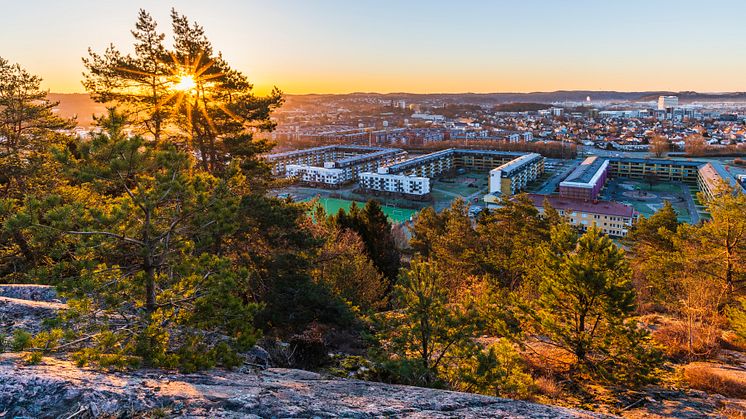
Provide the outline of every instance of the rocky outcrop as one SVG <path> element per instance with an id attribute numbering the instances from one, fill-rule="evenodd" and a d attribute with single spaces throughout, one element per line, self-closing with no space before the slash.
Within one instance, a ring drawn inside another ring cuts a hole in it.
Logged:
<path id="1" fill-rule="evenodd" d="M 43 302 L 54 302 L 58 303 L 63 302 L 59 297 L 54 287 L 46 285 L 22 284 L 0 284 L 0 297 Z"/>
<path id="2" fill-rule="evenodd" d="M 93 417 L 115 415 L 159 414 L 169 417 L 208 417 L 235 418 L 258 417 L 408 417 L 418 418 L 461 417 L 567 418 L 574 417 L 601 417 L 591 413 L 524 402 L 470 394 L 352 380 L 328 379 L 312 372 L 284 369 L 270 369 L 263 371 L 234 372 L 219 370 L 196 374 L 178 374 L 157 370 L 142 370 L 125 373 L 103 372 L 79 368 L 67 361 L 47 358 L 39 365 L 23 365 L 18 355 L 6 354 L 0 357 L 0 417 L 50 418 L 57 417 Z"/>
<path id="3" fill-rule="evenodd" d="M 41 329 L 43 320 L 49 318 L 54 318 L 60 310 L 65 309 L 66 305 L 62 303 L 23 300 L 19 299 L 4 297 L 0 297 L 0 341 L 3 335 L 8 336 L 12 334 L 14 330 L 24 330 L 31 333 L 38 333 Z"/>

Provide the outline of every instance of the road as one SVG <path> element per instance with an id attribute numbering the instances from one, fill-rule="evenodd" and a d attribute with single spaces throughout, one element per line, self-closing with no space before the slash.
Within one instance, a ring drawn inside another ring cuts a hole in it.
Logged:
<path id="1" fill-rule="evenodd" d="M 584 160 L 582 159 L 575 159 L 567 166 L 564 169 L 557 172 L 544 183 L 535 193 L 546 195 L 551 194 L 555 192 L 559 183 L 573 170 Z"/>
<path id="2" fill-rule="evenodd" d="M 699 223 L 700 219 L 699 213 L 695 204 L 694 199 L 688 186 L 682 183 L 682 187 L 685 198 L 687 204 L 687 208 L 689 212 L 692 224 L 695 225 Z"/>

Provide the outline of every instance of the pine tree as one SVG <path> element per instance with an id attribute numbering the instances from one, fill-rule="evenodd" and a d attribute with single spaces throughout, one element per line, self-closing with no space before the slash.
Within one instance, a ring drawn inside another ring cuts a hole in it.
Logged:
<path id="1" fill-rule="evenodd" d="M 533 204 L 525 195 L 521 194 L 511 198 L 503 197 L 499 208 L 478 220 L 477 231 L 482 239 L 483 257 L 483 264 L 487 272 L 498 286 L 516 289 L 523 283 L 532 267 L 536 249 L 549 238 L 549 226 L 548 221 L 540 216 L 538 211 Z"/>
<path id="2" fill-rule="evenodd" d="M 398 275 L 401 264 L 399 252 L 395 245 L 395 240 L 392 233 L 392 225 L 382 210 L 379 202 L 375 200 L 369 200 L 362 209 L 354 202 L 348 211 L 340 210 L 334 218 L 334 222 L 343 229 L 349 229 L 357 233 L 364 242 L 366 251 L 372 262 L 385 278 L 387 283 L 386 287 L 387 293 L 390 293 Z"/>
<path id="3" fill-rule="evenodd" d="M 50 149 L 55 145 L 64 144 L 67 138 L 55 131 L 73 127 L 73 122 L 59 117 L 52 110 L 59 104 L 48 100 L 47 92 L 40 89 L 41 78 L 30 74 L 18 64 L 11 64 L 6 60 L 0 57 L 0 198 L 19 198 L 37 189 L 46 187 L 47 182 L 55 183 L 53 173 L 44 172 L 50 169 Z"/>
<path id="4" fill-rule="evenodd" d="M 76 265 L 81 273 L 59 285 L 73 298 L 76 327 L 81 334 L 96 341 L 95 350 L 89 348 L 80 353 L 81 361 L 104 363 L 120 358 L 126 360 L 139 359 L 149 365 L 180 367 L 189 370 L 209 366 L 218 361 L 230 362 L 231 351 L 248 349 L 254 342 L 253 315 L 258 307 L 243 297 L 241 290 L 247 287 L 248 271 L 220 254 L 199 251 L 196 239 L 210 231 L 226 236 L 237 229 L 240 196 L 231 191 L 232 179 L 217 179 L 208 173 L 194 171 L 191 157 L 170 147 L 161 148 L 139 136 L 127 137 L 121 132 L 123 118 L 112 109 L 109 116 L 100 120 L 103 130 L 90 141 L 78 141 L 75 148 L 77 156 L 69 151 L 59 156 L 67 173 L 87 199 L 79 199 L 49 210 L 43 217 L 45 223 L 37 228 L 55 230 L 68 237 L 76 237 Z"/>
<path id="5" fill-rule="evenodd" d="M 173 93 L 169 88 L 174 75 L 169 55 L 164 45 L 165 35 L 158 31 L 157 22 L 144 10 L 140 9 L 135 27 L 131 33 L 135 40 L 134 48 L 135 56 L 125 55 L 111 44 L 102 55 L 89 50 L 89 57 L 82 60 L 86 69 L 83 85 L 94 100 L 101 103 L 112 103 L 127 111 L 130 120 L 143 132 L 149 132 L 156 143 L 160 142 L 171 112 Z"/>
<path id="6" fill-rule="evenodd" d="M 102 55 L 89 50 L 89 57 L 83 60 L 86 68 L 84 85 L 95 100 L 104 103 L 112 103 L 126 110 L 143 132 L 148 132 L 156 143 L 166 139 L 188 150 L 198 158 L 201 168 L 218 174 L 228 168 L 229 162 L 239 159 L 242 170 L 252 172 L 252 177 L 267 167 L 257 156 L 270 150 L 272 145 L 267 141 L 254 139 L 254 132 L 272 130 L 275 124 L 270 119 L 271 112 L 282 104 L 282 94 L 275 88 L 267 97 L 257 97 L 252 92 L 253 87 L 245 75 L 230 67 L 220 54 L 215 52 L 202 27 L 172 9 L 173 49 L 166 49 L 163 44 L 165 36 L 157 30 L 156 23 L 149 14 L 141 10 L 133 34 L 135 38 L 135 56 L 125 55 L 112 45 Z"/>
<path id="7" fill-rule="evenodd" d="M 675 211 L 670 202 L 665 201 L 663 207 L 649 218 L 640 218 L 632 228 L 625 240 L 630 249 L 630 262 L 633 272 L 633 276 L 641 305 L 649 305 L 653 307 L 666 307 L 670 308 L 678 303 L 675 290 L 680 269 L 680 259 L 675 245 L 676 235 L 680 225 Z"/>
<path id="8" fill-rule="evenodd" d="M 64 247 L 46 237 L 37 241 L 28 229 L 33 220 L 28 216 L 27 209 L 41 204 L 42 196 L 65 184 L 57 175 L 59 169 L 52 156 L 51 150 L 56 146 L 64 145 L 68 140 L 67 136 L 57 131 L 73 127 L 72 121 L 59 118 L 53 110 L 58 104 L 49 100 L 46 92 L 40 89 L 41 78 L 31 75 L 18 64 L 11 64 L 0 57 L 0 224 L 0 275 L 8 282 L 37 282 L 46 275 L 43 271 L 49 269 Z"/>
<path id="9" fill-rule="evenodd" d="M 718 188 L 713 199 L 707 200 L 700 196 L 701 200 L 706 202 L 706 207 L 713 220 L 703 224 L 696 239 L 700 250 L 695 254 L 689 255 L 698 262 L 695 268 L 700 275 L 716 278 L 727 291 L 729 301 L 743 291 L 746 280 L 746 195 L 732 186 L 723 182 Z"/>
<path id="10" fill-rule="evenodd" d="M 635 295 L 630 282 L 630 273 L 623 251 L 617 248 L 609 238 L 601 234 L 597 228 L 590 228 L 577 242 L 572 251 L 566 252 L 561 249 L 570 243 L 564 238 L 556 243 L 566 243 L 555 247 L 553 251 L 545 251 L 541 262 L 546 268 L 540 283 L 541 296 L 534 312 L 530 312 L 538 332 L 548 337 L 558 346 L 566 350 L 574 356 L 573 368 L 576 372 L 585 371 L 608 378 L 614 377 L 635 382 L 646 379 L 657 359 L 646 345 L 646 334 L 638 328 L 631 318 L 635 308 Z"/>
<path id="11" fill-rule="evenodd" d="M 330 287 L 336 294 L 353 305 L 364 310 L 378 309 L 385 306 L 386 281 L 367 255 L 364 244 L 358 234 L 351 230 L 341 228 L 334 223 L 325 223 L 320 234 L 324 237 L 325 242 L 314 264 L 313 273 L 314 278 Z"/>
<path id="12" fill-rule="evenodd" d="M 414 252 L 424 258 L 430 257 L 434 243 L 445 233 L 445 216 L 448 210 L 445 210 L 442 215 L 438 213 L 431 207 L 426 207 L 418 213 L 411 231 L 412 237 L 409 244 Z"/>
<path id="13" fill-rule="evenodd" d="M 423 261 L 414 261 L 395 289 L 395 307 L 400 310 L 382 318 L 379 325 L 377 338 L 384 350 L 379 356 L 398 381 L 407 384 L 426 386 L 444 386 L 449 369 L 456 368 L 462 359 L 474 358 L 479 351 L 479 346 L 473 341 L 480 324 L 474 306 L 467 304 L 448 304 L 448 290 L 444 286 L 442 277 L 434 263 Z"/>

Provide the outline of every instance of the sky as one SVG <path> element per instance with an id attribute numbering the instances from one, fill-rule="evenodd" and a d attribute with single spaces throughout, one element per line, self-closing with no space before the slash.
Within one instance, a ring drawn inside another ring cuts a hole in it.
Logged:
<path id="1" fill-rule="evenodd" d="M 233 67 L 246 73 L 260 95 L 277 85 L 284 93 L 411 92 L 415 93 L 468 92 L 520 92 L 566 90 L 693 90 L 703 92 L 746 91 L 746 0 L 452 0 L 255 0 L 5 0 L 0 18 L 0 56 L 44 78 L 44 87 L 54 92 L 82 92 L 82 62 L 89 47 L 101 53 L 110 42 L 123 51 L 131 51 L 131 34 L 139 8 L 144 8 L 158 20 L 160 29 L 169 36 L 169 10 L 173 7 L 204 27 L 210 40 Z"/>

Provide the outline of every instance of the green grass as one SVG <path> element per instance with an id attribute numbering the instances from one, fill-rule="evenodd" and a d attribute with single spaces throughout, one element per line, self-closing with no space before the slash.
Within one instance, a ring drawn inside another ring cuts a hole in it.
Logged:
<path id="1" fill-rule="evenodd" d="M 362 208 L 365 204 L 364 202 L 354 201 L 334 198 L 320 197 L 319 202 L 328 214 L 336 214 L 341 209 L 348 211 L 352 203 L 355 202 Z M 419 210 L 398 208 L 386 205 L 382 205 L 382 209 L 384 213 L 392 222 L 399 223 L 407 221 L 419 211 Z"/>

